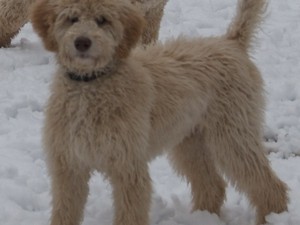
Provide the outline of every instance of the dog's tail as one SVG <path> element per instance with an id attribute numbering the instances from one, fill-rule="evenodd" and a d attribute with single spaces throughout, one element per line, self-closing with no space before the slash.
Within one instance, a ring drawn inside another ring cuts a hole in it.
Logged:
<path id="1" fill-rule="evenodd" d="M 238 0 L 238 3 L 236 15 L 228 29 L 226 34 L 226 38 L 232 40 L 236 40 L 242 48 L 246 51 L 250 48 L 252 39 L 253 39 L 256 30 L 259 24 L 262 20 L 263 15 L 265 11 L 267 3 L 267 0 Z"/>

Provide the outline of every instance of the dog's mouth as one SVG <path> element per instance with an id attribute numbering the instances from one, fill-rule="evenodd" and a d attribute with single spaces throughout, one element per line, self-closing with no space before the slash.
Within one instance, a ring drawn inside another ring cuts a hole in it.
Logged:
<path id="1" fill-rule="evenodd" d="M 91 55 L 87 53 L 84 53 L 78 52 L 75 54 L 75 58 L 79 60 L 85 61 L 92 60 L 96 60 L 94 59 L 96 58 Z"/>
<path id="2" fill-rule="evenodd" d="M 90 67 L 94 65 L 96 60 L 97 59 L 93 56 L 87 53 L 83 53 L 79 52 L 72 56 L 73 60 L 73 64 L 74 63 L 79 66 L 81 67 L 82 66 L 86 67 L 86 66 Z"/>
<path id="3" fill-rule="evenodd" d="M 75 56 L 82 59 L 89 59 L 92 57 L 88 54 L 84 53 L 79 53 Z"/>

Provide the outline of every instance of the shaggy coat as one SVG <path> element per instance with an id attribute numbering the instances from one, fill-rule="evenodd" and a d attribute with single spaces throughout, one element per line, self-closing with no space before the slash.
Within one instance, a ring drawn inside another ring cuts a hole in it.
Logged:
<path id="1" fill-rule="evenodd" d="M 248 50 L 266 4 L 264 0 L 239 0 L 236 16 L 225 34 L 219 37 L 201 38 L 181 37 L 144 48 L 133 49 L 142 34 L 144 21 L 141 13 L 130 4 L 120 0 L 83 0 L 79 2 L 75 0 L 40 0 L 34 7 L 32 15 L 33 26 L 42 39 L 47 49 L 56 53 L 59 66 L 54 78 L 46 112 L 44 132 L 44 143 L 52 186 L 53 203 L 51 225 L 78 225 L 82 219 L 84 206 L 88 195 L 88 181 L 92 171 L 96 170 L 104 174 L 112 186 L 115 212 L 113 225 L 148 225 L 151 196 L 151 183 L 147 162 L 166 151 L 176 172 L 187 179 L 191 186 L 193 210 L 205 210 L 218 214 L 224 201 L 226 184 L 223 175 L 240 191 L 248 197 L 250 202 L 257 210 L 257 224 L 265 223 L 265 216 L 272 212 L 279 213 L 287 209 L 287 187 L 273 172 L 265 155 L 262 140 L 262 132 L 264 105 L 263 81 L 257 68 L 249 58 Z"/>

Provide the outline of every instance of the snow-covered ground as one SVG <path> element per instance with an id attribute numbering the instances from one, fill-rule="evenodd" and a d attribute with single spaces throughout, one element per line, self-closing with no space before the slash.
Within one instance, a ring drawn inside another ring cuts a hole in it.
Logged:
<path id="1" fill-rule="evenodd" d="M 39 39 L 32 31 L 31 25 L 27 24 L 13 41 L 14 47 L 6 49 L 0 49 L 0 225 L 45 225 L 49 223 L 50 209 L 49 179 L 45 165 L 44 156 L 41 145 L 41 130 L 43 123 L 43 108 L 49 93 L 48 88 L 55 65 L 54 56 L 44 50 Z M 278 215 L 272 214 L 267 217 L 269 224 L 280 225 L 300 225 L 300 219 L 300 73 L 300 0 L 270 0 L 269 6 L 264 23 L 258 35 L 253 54 L 253 58 L 261 70 L 265 80 L 268 103 L 266 113 L 265 139 L 270 161 L 278 176 L 287 183 L 290 188 L 290 198 L 289 211 Z M 189 213 L 191 209 L 189 187 L 185 182 L 174 174 L 165 158 L 161 157 L 155 160 L 151 165 L 154 190 L 151 214 L 151 225 L 253 225 L 255 220 L 255 212 L 244 196 L 236 192 L 230 185 L 227 190 L 227 200 L 222 208 L 220 217 L 204 212 Z M 182 33 L 189 36 L 208 36 L 222 34 L 225 30 L 233 15 L 237 0 L 222 1 L 218 0 L 169 0 L 161 28 L 160 39 L 164 40 Z M 99 174 L 95 174 L 90 183 L 90 194 L 85 213 L 83 225 L 104 225 L 111 224 L 113 212 L 110 186 Z"/>

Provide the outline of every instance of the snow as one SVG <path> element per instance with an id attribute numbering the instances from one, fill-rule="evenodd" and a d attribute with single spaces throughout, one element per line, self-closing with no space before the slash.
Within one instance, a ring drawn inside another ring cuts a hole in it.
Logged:
<path id="1" fill-rule="evenodd" d="M 45 164 L 45 158 L 41 145 L 41 129 L 43 125 L 43 108 L 49 94 L 48 88 L 55 66 L 55 61 L 52 54 L 44 50 L 38 37 L 34 33 L 30 24 L 26 24 L 18 36 L 14 39 L 12 48 L 0 49 L 0 225 L 48 225 L 51 209 L 50 205 L 51 197 L 49 190 L 49 179 Z M 279 214 L 270 214 L 267 218 L 268 223 L 274 225 L 300 225 L 300 82 L 300 0 L 271 0 L 269 5 L 264 22 L 259 30 L 252 54 L 254 60 L 262 72 L 266 85 L 267 100 L 265 134 L 265 138 L 271 164 L 278 176 L 288 184 L 290 198 L 289 211 Z M 151 164 L 151 172 L 154 190 L 150 215 L 151 225 L 255 225 L 255 211 L 244 196 L 238 193 L 230 185 L 227 190 L 227 199 L 222 208 L 220 217 L 206 212 L 197 212 L 191 213 L 191 199 L 189 187 L 182 179 L 176 176 L 170 167 L 165 157 L 160 157 Z M 182 34 L 190 36 L 208 36 L 222 34 L 231 20 L 236 6 L 236 1 L 201 0 L 170 0 L 166 8 L 161 28 L 160 37 L 162 41 L 168 38 Z M 111 224 L 113 213 L 111 195 L 111 188 L 101 175 L 96 173 L 90 181 L 90 194 L 86 207 L 83 225 L 98 225 Z"/>

